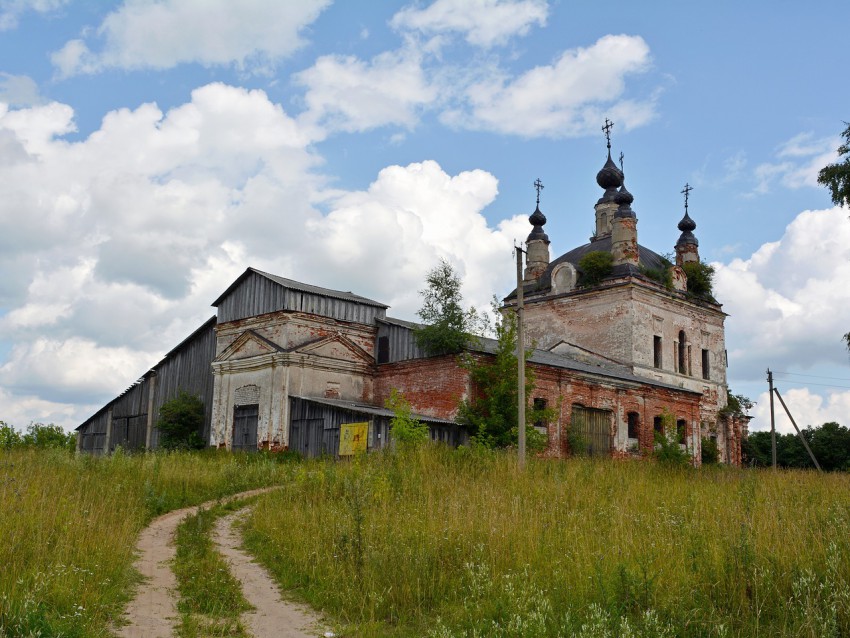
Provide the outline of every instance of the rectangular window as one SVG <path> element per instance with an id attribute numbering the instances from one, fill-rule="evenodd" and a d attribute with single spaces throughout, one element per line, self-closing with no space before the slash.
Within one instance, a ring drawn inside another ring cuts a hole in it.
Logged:
<path id="1" fill-rule="evenodd" d="M 537 411 L 541 411 L 546 409 L 547 403 L 546 399 L 537 397 L 533 399 L 533 410 Z M 547 423 L 541 419 L 539 419 L 534 422 L 534 427 L 539 428 L 547 428 Z"/>
<path id="2" fill-rule="evenodd" d="M 709 351 L 706 349 L 702 349 L 702 378 L 707 380 L 710 379 L 710 368 Z"/>
<path id="3" fill-rule="evenodd" d="M 638 413 L 634 412 L 629 412 L 627 416 L 628 420 L 628 438 L 633 439 L 639 439 L 639 417 Z"/>
<path id="4" fill-rule="evenodd" d="M 389 362 L 389 336 L 381 336 L 378 340 L 378 353 L 377 362 L 380 364 Z"/>
<path id="5" fill-rule="evenodd" d="M 662 340 L 661 336 L 656 335 L 654 338 L 654 368 L 662 368 Z"/>
<path id="6" fill-rule="evenodd" d="M 687 435 L 687 422 L 683 419 L 679 419 L 676 424 L 677 426 L 678 442 L 682 445 L 686 445 Z"/>

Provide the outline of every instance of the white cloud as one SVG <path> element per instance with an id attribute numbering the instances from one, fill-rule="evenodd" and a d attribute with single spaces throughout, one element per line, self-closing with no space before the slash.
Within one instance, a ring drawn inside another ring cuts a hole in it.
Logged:
<path id="1" fill-rule="evenodd" d="M 724 304 L 724 310 L 732 316 L 727 322 L 727 344 L 740 344 L 729 350 L 730 370 L 743 379 L 761 379 L 765 369 L 806 371 L 822 365 L 845 365 L 846 352 L 839 338 L 850 329 L 847 323 L 850 312 L 850 227 L 846 210 L 838 207 L 832 209 L 801 212 L 786 228 L 782 237 L 777 241 L 764 244 L 748 260 L 736 259 L 728 264 L 716 264 L 716 295 Z"/>
<path id="2" fill-rule="evenodd" d="M 755 194 L 766 194 L 776 181 L 786 188 L 797 189 L 807 186 L 821 188 L 817 181 L 817 175 L 822 167 L 837 160 L 837 149 L 842 140 L 833 137 L 815 138 L 812 133 L 801 133 L 780 145 L 776 154 L 778 161 L 762 163 L 755 168 L 756 185 L 754 189 Z"/>
<path id="3" fill-rule="evenodd" d="M 850 391 L 836 391 L 825 397 L 819 395 L 806 388 L 791 387 L 787 389 L 782 388 L 780 392 L 798 428 L 803 429 L 810 425 L 816 427 L 828 422 L 835 422 L 845 426 L 850 425 Z M 770 430 L 770 402 L 768 393 L 765 392 L 758 397 L 758 401 L 752 412 L 753 418 L 750 430 Z M 777 432 L 785 434 L 797 433 L 778 398 L 774 398 L 774 413 Z"/>
<path id="4" fill-rule="evenodd" d="M 304 100 L 307 110 L 300 119 L 306 127 L 318 126 L 325 130 L 363 131 L 387 125 L 395 125 L 410 129 L 416 125 L 419 111 L 433 103 L 438 95 L 437 87 L 430 83 L 423 72 L 421 55 L 411 48 L 398 51 L 381 53 L 368 63 L 351 56 L 324 56 L 319 58 L 312 67 L 296 75 L 294 81 L 307 88 Z"/>
<path id="5" fill-rule="evenodd" d="M 17 27 L 19 17 L 27 11 L 33 11 L 39 13 L 48 13 L 56 10 L 69 3 L 70 0 L 2 0 L 0 3 L 0 31 L 12 29 Z"/>
<path id="6" fill-rule="evenodd" d="M 655 113 L 654 98 L 639 100 L 624 98 L 627 77 L 648 70 L 651 62 L 649 47 L 640 36 L 606 35 L 589 47 L 566 50 L 553 64 L 534 68 L 514 79 L 498 73 L 470 85 L 465 92 L 467 108 L 446 110 L 442 120 L 451 125 L 530 137 L 548 136 L 563 137 L 580 135 L 596 129 L 605 115 L 612 117 L 627 130 L 643 125 L 652 119 Z"/>
<path id="7" fill-rule="evenodd" d="M 0 72 L 0 102 L 1 102 L 13 107 L 22 106 L 31 106 L 39 104 L 44 101 L 40 94 L 37 84 L 32 78 L 24 75 L 15 75 L 3 72 Z"/>
<path id="8" fill-rule="evenodd" d="M 398 29 L 405 29 L 429 34 L 460 33 L 469 44 L 486 48 L 506 43 L 512 36 L 525 36 L 534 25 L 545 26 L 548 13 L 547 3 L 543 0 L 437 0 L 425 8 L 407 7 L 398 12 L 391 20 L 391 26 Z"/>
<path id="9" fill-rule="evenodd" d="M 98 38 L 104 40 L 100 51 L 93 51 L 91 44 L 81 39 L 71 40 L 53 54 L 52 61 L 62 77 L 83 73 L 94 73 L 110 68 L 135 69 L 168 69 L 183 63 L 197 63 L 207 66 L 236 64 L 239 68 L 261 71 L 303 46 L 302 30 L 314 21 L 331 0 L 301 0 L 297 2 L 281 2 L 274 0 L 243 0 L 237 3 L 226 0 L 159 0 L 126 0 L 118 9 L 108 14 L 96 31 Z"/>
<path id="10" fill-rule="evenodd" d="M 0 112 L 0 135 L 11 142 L 0 147 L 0 243 L 4 276 L 0 284 L 0 344 L 15 344 L 0 360 L 0 390 L 7 398 L 5 420 L 59 419 L 69 405 L 89 407 L 118 393 L 213 313 L 209 305 L 248 265 L 320 285 L 351 290 L 390 303 L 396 316 L 413 318 L 426 272 L 444 256 L 463 274 L 468 301 L 484 307 L 512 276 L 511 240 L 527 233 L 527 220 L 517 218 L 490 228 L 481 212 L 498 194 L 496 177 L 477 169 L 449 175 L 434 161 L 386 167 L 365 191 L 345 192 L 328 190 L 304 128 L 262 92 L 212 84 L 193 91 L 191 101 L 163 113 L 154 103 L 107 113 L 99 129 L 81 141 L 66 141 L 61 135 L 73 128 L 73 110 L 60 103 Z M 25 405 L 37 412 L 22 419 Z M 323 215 L 311 202 L 319 202 L 327 209 Z"/>

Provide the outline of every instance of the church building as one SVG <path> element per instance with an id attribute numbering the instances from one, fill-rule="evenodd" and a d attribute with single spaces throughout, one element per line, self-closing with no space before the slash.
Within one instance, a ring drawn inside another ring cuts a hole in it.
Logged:
<path id="1" fill-rule="evenodd" d="M 354 424 L 362 428 L 366 449 L 379 449 L 391 444 L 391 411 L 384 406 L 394 389 L 404 395 L 416 415 L 429 425 L 432 439 L 458 446 L 469 436 L 455 421 L 459 402 L 477 391 L 456 355 L 428 356 L 415 344 L 415 324 L 387 316 L 387 305 L 355 294 L 319 287 L 249 268 L 212 303 L 217 313 L 129 388 L 77 428 L 79 450 L 102 455 L 118 448 L 149 449 L 158 447 L 157 417 L 162 404 L 184 390 L 202 398 L 206 412 L 202 437 L 210 446 L 247 450 L 294 450 L 306 456 L 341 454 Z M 537 380 L 529 404 L 556 408 L 556 419 L 535 425 L 548 441 L 544 455 L 557 458 L 573 453 L 634 456 L 653 450 L 656 431 L 676 438 L 698 464 L 703 439 L 714 439 L 723 462 L 738 465 L 747 422 L 726 413 L 725 314 L 709 292 L 688 285 L 688 276 L 699 276 L 700 262 L 694 222 L 687 213 L 687 187 L 674 264 L 638 243 L 636 216 L 622 170 L 611 160 L 609 139 L 607 160 L 595 179 L 603 192 L 595 207 L 595 232 L 589 242 L 551 260 L 540 202 L 531 216 L 523 288 L 526 343 L 534 345 L 528 363 Z M 468 354 L 483 361 L 494 356 L 496 342 L 483 338 Z M 516 309 L 517 289 L 504 298 L 504 313 Z"/>

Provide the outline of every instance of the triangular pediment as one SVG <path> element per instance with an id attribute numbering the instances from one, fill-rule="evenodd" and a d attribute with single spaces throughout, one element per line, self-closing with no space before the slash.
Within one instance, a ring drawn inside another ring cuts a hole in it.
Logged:
<path id="1" fill-rule="evenodd" d="M 345 337 L 340 335 L 334 335 L 299 346 L 294 351 L 298 353 L 324 358 L 347 361 L 373 363 L 374 360 L 372 356 L 353 342 Z"/>
<path id="2" fill-rule="evenodd" d="M 229 361 L 250 358 L 279 352 L 281 348 L 261 335 L 252 330 L 249 330 L 243 333 L 220 354 L 216 357 L 215 361 Z"/>

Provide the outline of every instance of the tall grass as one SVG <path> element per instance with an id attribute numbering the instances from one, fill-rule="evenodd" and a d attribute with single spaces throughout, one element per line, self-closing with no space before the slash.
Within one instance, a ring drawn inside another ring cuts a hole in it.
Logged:
<path id="1" fill-rule="evenodd" d="M 0 636 L 107 636 L 107 624 L 116 617 L 131 591 L 135 576 L 132 568 L 134 543 L 139 532 L 151 518 L 163 512 L 248 489 L 281 482 L 292 470 L 261 455 L 234 455 L 223 453 L 161 453 L 131 456 L 118 453 L 108 458 L 76 457 L 61 450 L 19 450 L 0 452 Z"/>
<path id="2" fill-rule="evenodd" d="M 337 617 L 347 635 L 372 636 L 604 636 L 850 636 L 850 477 L 843 474 L 755 471 L 716 468 L 675 470 L 644 462 L 576 460 L 531 462 L 522 474 L 511 457 L 429 448 L 404 454 L 372 454 L 349 463 L 309 463 L 298 466 L 290 487 L 262 497 L 248 522 L 248 545 L 287 588 L 298 590 L 307 601 Z"/>

